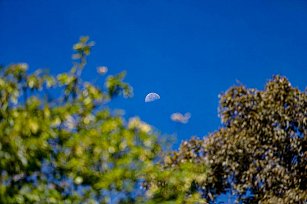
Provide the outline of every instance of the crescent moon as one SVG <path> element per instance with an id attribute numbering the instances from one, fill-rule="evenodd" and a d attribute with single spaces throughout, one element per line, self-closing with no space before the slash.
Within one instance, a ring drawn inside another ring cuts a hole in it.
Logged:
<path id="1" fill-rule="evenodd" d="M 154 92 L 147 94 L 145 98 L 145 102 L 152 102 L 161 98 L 160 97 L 157 93 L 152 93 Z"/>

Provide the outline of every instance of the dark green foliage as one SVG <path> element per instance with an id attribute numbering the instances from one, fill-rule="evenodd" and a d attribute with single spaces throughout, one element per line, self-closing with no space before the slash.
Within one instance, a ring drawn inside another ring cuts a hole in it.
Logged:
<path id="1" fill-rule="evenodd" d="M 213 192 L 215 196 L 223 192 L 230 192 L 236 195 L 238 201 L 246 203 L 302 203 L 307 202 L 307 94 L 292 87 L 286 78 L 279 76 L 275 76 L 266 86 L 263 91 L 252 89 L 248 89 L 243 86 L 232 87 L 226 93 L 221 96 L 220 103 L 220 115 L 224 126 L 214 133 L 205 138 L 202 142 L 202 152 L 205 152 L 199 157 L 204 158 L 204 163 L 209 165 L 211 171 L 208 176 L 210 182 L 205 182 L 202 186 L 206 193 Z M 194 139 L 187 143 L 195 144 Z M 183 155 L 190 155 L 189 150 Z M 197 151 L 199 145 L 192 150 Z"/>

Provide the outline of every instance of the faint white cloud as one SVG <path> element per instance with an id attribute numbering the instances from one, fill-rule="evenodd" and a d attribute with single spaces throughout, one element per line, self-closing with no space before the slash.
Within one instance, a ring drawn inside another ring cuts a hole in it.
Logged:
<path id="1" fill-rule="evenodd" d="M 184 114 L 184 115 L 178 112 L 174 113 L 171 115 L 171 120 L 175 122 L 184 123 L 184 124 L 188 123 L 189 119 L 191 118 L 191 114 L 188 112 Z"/>

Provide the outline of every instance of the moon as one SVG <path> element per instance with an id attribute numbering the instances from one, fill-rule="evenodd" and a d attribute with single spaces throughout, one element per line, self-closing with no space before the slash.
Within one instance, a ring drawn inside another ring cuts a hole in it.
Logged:
<path id="1" fill-rule="evenodd" d="M 156 93 L 152 93 L 154 92 L 147 94 L 145 98 L 145 102 L 147 103 L 148 102 L 152 102 L 156 100 L 159 100 L 160 98 L 160 96 Z"/>

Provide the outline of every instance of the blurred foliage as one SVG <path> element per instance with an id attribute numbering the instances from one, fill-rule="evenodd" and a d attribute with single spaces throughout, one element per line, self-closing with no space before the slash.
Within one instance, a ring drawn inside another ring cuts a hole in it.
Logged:
<path id="1" fill-rule="evenodd" d="M 124 72 L 114 76 L 107 76 L 105 86 L 101 88 L 89 82 L 82 81 L 81 74 L 86 64 L 86 58 L 89 54 L 94 43 L 88 41 L 88 37 L 82 37 L 79 43 L 74 45 L 73 66 L 69 72 L 59 74 L 55 77 L 42 70 L 38 70 L 33 73 L 28 73 L 28 64 L 14 64 L 1 68 L 0 75 L 0 196 L 0 203 L 119 203 L 144 202 L 148 202 L 142 184 L 146 178 L 146 174 L 156 167 L 161 156 L 161 147 L 157 137 L 153 132 L 152 127 L 137 118 L 132 118 L 127 122 L 115 111 L 110 110 L 106 105 L 113 98 L 120 95 L 127 97 L 132 96 L 132 89 L 127 83 L 123 82 L 125 76 Z"/>
<path id="2" fill-rule="evenodd" d="M 204 194 L 208 199 L 209 202 L 215 202 L 217 196 L 227 192 L 233 194 L 239 203 L 307 203 L 307 97 L 306 93 L 292 87 L 290 83 L 285 77 L 275 76 L 272 80 L 267 83 L 265 89 L 261 91 L 240 86 L 233 87 L 220 97 L 220 114 L 223 124 L 222 128 L 205 138 L 199 144 L 195 146 L 195 138 L 187 142 L 192 146 L 192 152 L 199 152 L 202 154 L 197 153 L 196 162 L 203 157 L 203 163 L 210 167 L 210 171 L 207 176 L 207 181 L 197 187 L 204 189 Z M 187 151 L 178 151 L 186 157 L 189 157 L 191 150 Z"/>
<path id="3" fill-rule="evenodd" d="M 204 183 L 207 179 L 207 174 L 209 170 L 203 161 L 202 157 L 197 156 L 196 153 L 200 140 L 192 139 L 189 143 L 183 142 L 178 152 L 170 152 L 169 154 L 165 155 L 164 160 L 160 165 L 156 165 L 149 174 L 147 181 L 151 181 L 147 183 L 148 193 L 149 198 L 151 199 L 149 203 L 206 203 L 206 199 L 201 195 L 202 189 L 197 187 Z"/>

